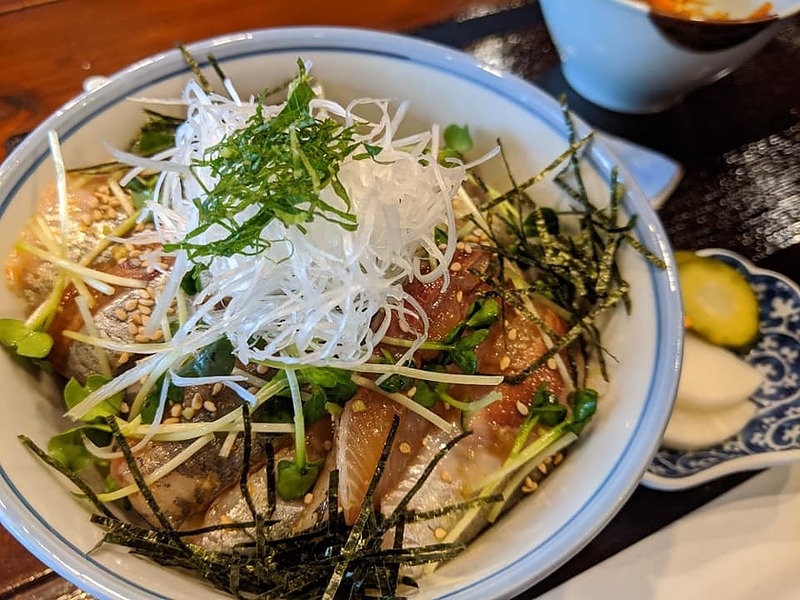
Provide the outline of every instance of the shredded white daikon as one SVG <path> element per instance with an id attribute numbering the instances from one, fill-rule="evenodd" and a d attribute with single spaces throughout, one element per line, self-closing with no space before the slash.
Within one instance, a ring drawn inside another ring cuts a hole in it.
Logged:
<path id="1" fill-rule="evenodd" d="M 437 157 L 439 138 L 438 126 L 395 142 L 396 131 L 407 108 L 403 105 L 392 115 L 388 100 L 361 98 L 344 107 L 328 99 L 312 99 L 310 109 L 317 118 L 336 118 L 344 126 L 358 124 L 355 141 L 382 148 L 373 160 L 348 158 L 341 163 L 338 177 L 348 193 L 357 225 L 354 232 L 319 217 L 299 228 L 275 219 L 264 228 L 261 238 L 275 241 L 261 252 L 204 258 L 203 288 L 191 307 L 191 314 L 169 343 L 184 355 L 197 350 L 210 339 L 228 336 L 238 359 L 244 363 L 267 360 L 278 363 L 354 367 L 368 360 L 393 318 L 411 313 L 427 325 L 427 318 L 419 304 L 403 290 L 402 284 L 415 277 L 426 281 L 443 277 L 446 285 L 456 240 L 452 201 L 467 173 L 461 163 L 444 167 L 430 157 Z M 244 126 L 256 110 L 256 104 L 205 93 L 195 81 L 188 84 L 182 99 L 188 107 L 188 121 L 178 129 L 175 149 L 165 154 L 164 160 L 142 159 L 115 153 L 133 165 L 148 168 L 160 165 L 162 173 L 155 199 L 147 207 L 156 229 L 139 243 L 179 243 L 201 223 L 197 203 L 217 182 L 208 168 L 195 166 L 207 150 Z M 174 261 L 170 276 L 154 308 L 147 335 L 153 332 L 175 296 L 183 276 L 195 266 L 183 250 L 173 252 Z M 205 245 L 222 239 L 227 233 L 217 223 L 190 241 Z M 348 209 L 330 186 L 321 189 L 320 199 L 340 210 Z M 440 249 L 433 236 L 437 226 L 449 231 L 448 242 Z M 261 107 L 266 117 L 280 113 L 282 105 Z M 425 333 L 407 353 L 410 357 L 425 339 Z M 376 113 L 380 116 L 372 122 L 358 113 Z M 382 315 L 381 325 L 375 329 L 375 316 Z"/>

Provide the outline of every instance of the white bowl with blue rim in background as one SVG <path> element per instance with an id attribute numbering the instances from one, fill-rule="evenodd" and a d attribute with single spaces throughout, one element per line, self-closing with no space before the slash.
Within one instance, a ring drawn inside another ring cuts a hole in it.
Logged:
<path id="1" fill-rule="evenodd" d="M 763 0 L 717 0 L 687 5 L 706 8 L 707 12 L 726 11 L 730 19 L 687 18 L 653 10 L 648 2 L 640 0 L 540 0 L 543 16 L 560 56 L 564 75 L 569 83 L 581 96 L 607 109 L 625 113 L 652 113 L 664 110 L 678 103 L 688 94 L 727 75 L 762 48 L 776 33 L 779 27 L 800 10 L 799 0 L 773 0 L 768 16 L 748 18 L 763 4 Z"/>

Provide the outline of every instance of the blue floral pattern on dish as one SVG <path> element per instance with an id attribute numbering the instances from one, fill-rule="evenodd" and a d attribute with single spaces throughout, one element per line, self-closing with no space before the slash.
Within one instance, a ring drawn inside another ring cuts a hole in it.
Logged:
<path id="1" fill-rule="evenodd" d="M 755 290 L 760 306 L 760 337 L 757 343 L 745 356 L 745 360 L 759 370 L 764 378 L 762 386 L 750 399 L 758 406 L 755 416 L 738 435 L 712 448 L 694 451 L 677 451 L 661 448 L 656 454 L 642 482 L 651 487 L 678 489 L 684 481 L 686 486 L 698 484 L 720 475 L 737 471 L 766 467 L 779 462 L 789 456 L 776 454 L 791 450 L 800 450 L 800 289 L 792 282 L 780 274 L 760 269 L 735 254 L 721 250 L 708 250 L 700 253 L 721 259 L 743 272 Z"/>

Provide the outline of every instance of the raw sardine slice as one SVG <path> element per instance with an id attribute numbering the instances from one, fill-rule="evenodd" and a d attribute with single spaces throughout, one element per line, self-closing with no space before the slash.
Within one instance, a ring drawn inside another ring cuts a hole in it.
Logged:
<path id="1" fill-rule="evenodd" d="M 392 399 L 360 387 L 358 392 L 344 407 L 337 432 L 337 466 L 339 470 L 339 501 L 347 523 L 352 524 L 359 513 L 385 443 L 395 415 L 399 416 L 400 424 L 382 476 L 374 495 L 375 504 L 377 509 L 383 495 L 398 483 L 406 468 L 420 449 L 420 442 L 430 428 L 430 424 L 419 416 L 396 404 Z"/>

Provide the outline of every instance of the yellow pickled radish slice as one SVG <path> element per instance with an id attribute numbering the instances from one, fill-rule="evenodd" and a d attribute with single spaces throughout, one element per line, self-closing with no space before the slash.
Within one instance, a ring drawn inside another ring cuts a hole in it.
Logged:
<path id="1" fill-rule="evenodd" d="M 700 257 L 692 258 L 684 256 L 677 262 L 687 327 L 713 344 L 734 348 L 743 348 L 754 342 L 759 335 L 759 309 L 756 297 L 747 280 L 738 270 L 722 261 L 711 257 Z"/>

